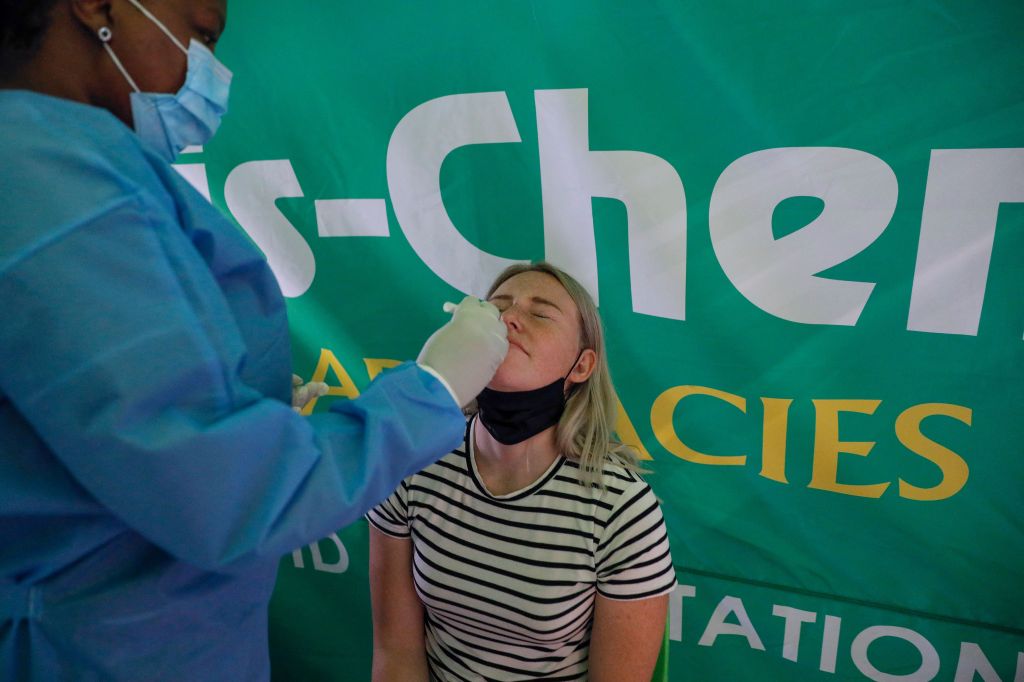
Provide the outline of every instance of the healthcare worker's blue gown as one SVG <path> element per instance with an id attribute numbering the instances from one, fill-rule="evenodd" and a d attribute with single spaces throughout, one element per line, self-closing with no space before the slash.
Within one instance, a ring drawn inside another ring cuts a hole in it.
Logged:
<path id="1" fill-rule="evenodd" d="M 0 680 L 260 680 L 269 678 L 266 612 L 280 556 L 354 521 L 407 476 L 458 445 L 465 420 L 442 384 L 411 362 L 383 375 L 355 401 L 337 401 L 327 413 L 302 418 L 290 409 L 290 346 L 283 299 L 265 260 L 246 238 L 106 110 L 28 92 L 0 91 L 0 647 Z"/>

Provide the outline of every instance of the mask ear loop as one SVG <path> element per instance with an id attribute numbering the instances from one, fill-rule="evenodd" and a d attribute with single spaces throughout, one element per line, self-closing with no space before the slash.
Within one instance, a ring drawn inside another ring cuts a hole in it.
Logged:
<path id="1" fill-rule="evenodd" d="M 106 25 L 98 29 L 97 34 L 102 43 L 104 48 L 112 60 L 116 67 L 125 78 L 135 92 L 142 92 L 136 84 L 110 46 L 109 43 L 112 37 L 112 32 Z"/>

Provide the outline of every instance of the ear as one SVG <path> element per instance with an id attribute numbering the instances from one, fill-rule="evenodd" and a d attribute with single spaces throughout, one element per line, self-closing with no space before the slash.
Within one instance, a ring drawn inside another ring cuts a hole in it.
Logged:
<path id="1" fill-rule="evenodd" d="M 576 363 L 567 378 L 574 383 L 578 384 L 587 380 L 591 375 L 596 367 L 597 359 L 596 352 L 592 349 L 587 348 L 582 351 Z"/>
<path id="2" fill-rule="evenodd" d="M 95 36 L 101 27 L 115 28 L 111 10 L 112 0 L 71 0 L 70 5 L 71 14 L 78 22 L 84 30 Z"/>

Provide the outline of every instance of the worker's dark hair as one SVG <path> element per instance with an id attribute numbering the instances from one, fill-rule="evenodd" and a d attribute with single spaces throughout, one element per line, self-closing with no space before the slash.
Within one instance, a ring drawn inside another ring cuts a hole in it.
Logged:
<path id="1" fill-rule="evenodd" d="M 10 59 L 16 54 L 23 58 L 31 55 L 38 47 L 49 23 L 51 12 L 58 0 L 0 0 L 0 57 Z"/>

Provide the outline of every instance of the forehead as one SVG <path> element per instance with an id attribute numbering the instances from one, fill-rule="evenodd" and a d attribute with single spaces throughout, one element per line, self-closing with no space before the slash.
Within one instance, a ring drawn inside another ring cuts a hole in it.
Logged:
<path id="1" fill-rule="evenodd" d="M 227 11 L 227 0 L 186 0 L 186 4 L 187 4 L 194 8 L 203 8 L 218 12 L 225 15 Z"/>
<path id="2" fill-rule="evenodd" d="M 495 291 L 493 296 L 534 297 L 544 298 L 554 303 L 564 312 L 575 310 L 576 306 L 571 297 L 559 281 L 554 277 L 546 273 L 534 271 L 528 271 L 514 276 L 502 283 Z"/>
<path id="3" fill-rule="evenodd" d="M 226 23 L 227 13 L 227 4 L 226 0 L 178 0 L 174 3 L 186 15 L 210 21 L 215 21 L 222 26 Z"/>

